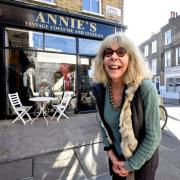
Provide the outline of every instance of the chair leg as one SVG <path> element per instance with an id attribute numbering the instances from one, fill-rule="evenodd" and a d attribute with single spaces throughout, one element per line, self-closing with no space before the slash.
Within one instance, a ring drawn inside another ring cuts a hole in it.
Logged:
<path id="1" fill-rule="evenodd" d="M 63 113 L 64 112 L 60 112 L 60 113 L 57 119 L 57 121 L 58 123 L 60 119 Z"/>
<path id="2" fill-rule="evenodd" d="M 16 121 L 20 120 L 20 116 L 18 115 L 12 122 L 13 125 Z"/>
<path id="3" fill-rule="evenodd" d="M 57 112 L 57 111 L 56 109 L 51 119 L 52 120 L 53 120 Z"/>
<path id="4" fill-rule="evenodd" d="M 26 123 L 22 117 L 23 112 L 19 113 L 18 114 L 18 115 L 15 120 L 12 121 L 12 125 L 13 124 L 18 120 L 21 120 L 24 125 L 26 125 Z"/>
<path id="5" fill-rule="evenodd" d="M 70 118 L 63 112 L 62 115 L 63 116 L 68 119 Z"/>
<path id="6" fill-rule="evenodd" d="M 28 116 L 29 120 L 25 122 L 32 121 L 32 119 L 28 112 L 26 112 L 24 113 Z"/>

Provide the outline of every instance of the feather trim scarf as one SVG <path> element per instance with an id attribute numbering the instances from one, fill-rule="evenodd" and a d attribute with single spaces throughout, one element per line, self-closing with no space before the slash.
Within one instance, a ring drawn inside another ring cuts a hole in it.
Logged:
<path id="1" fill-rule="evenodd" d="M 140 85 L 134 86 L 130 85 L 132 86 L 128 86 L 127 90 L 125 92 L 126 96 L 125 99 L 120 115 L 119 119 L 119 123 L 121 138 L 121 146 L 122 152 L 125 158 L 127 159 L 133 155 L 133 153 L 136 149 L 138 142 L 136 138 L 135 137 L 132 125 L 132 121 L 131 116 L 132 114 L 130 106 L 131 106 L 131 102 L 137 89 L 139 86 Z M 126 180 L 134 180 L 134 172 L 131 172 L 126 178 Z"/>

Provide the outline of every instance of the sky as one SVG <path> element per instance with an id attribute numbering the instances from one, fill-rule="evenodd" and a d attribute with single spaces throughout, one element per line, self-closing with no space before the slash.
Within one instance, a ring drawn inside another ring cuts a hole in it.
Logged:
<path id="1" fill-rule="evenodd" d="M 124 23 L 128 28 L 125 33 L 138 45 L 151 37 L 152 33 L 156 33 L 159 32 L 161 27 L 167 24 L 170 17 L 170 12 L 173 11 L 177 12 L 179 16 L 180 14 L 180 0 L 124 0 Z"/>

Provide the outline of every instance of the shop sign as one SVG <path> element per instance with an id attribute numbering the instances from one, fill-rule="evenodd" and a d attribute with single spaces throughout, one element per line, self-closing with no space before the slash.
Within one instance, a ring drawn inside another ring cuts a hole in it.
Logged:
<path id="1" fill-rule="evenodd" d="M 53 31 L 66 33 L 76 35 L 92 37 L 101 39 L 110 34 L 114 33 L 115 29 L 115 27 L 114 26 L 102 23 L 90 21 L 91 20 L 82 19 L 74 17 L 63 15 L 47 12 L 42 11 L 38 11 L 16 7 L 0 4 L 0 11 L 1 13 L 0 18 L 0 22 L 3 23 L 19 26 L 24 26 L 33 28 L 38 29 Z"/>
<path id="2" fill-rule="evenodd" d="M 113 7 L 113 6 L 106 5 L 106 13 L 113 16 L 121 16 L 121 9 Z"/>

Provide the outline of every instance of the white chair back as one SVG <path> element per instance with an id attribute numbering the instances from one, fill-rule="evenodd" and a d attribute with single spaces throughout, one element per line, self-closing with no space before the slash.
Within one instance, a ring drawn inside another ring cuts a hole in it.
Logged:
<path id="1" fill-rule="evenodd" d="M 8 94 L 9 99 L 14 111 L 17 112 L 17 107 L 22 107 L 22 104 L 19 97 L 17 91 L 16 93 Z"/>
<path id="2" fill-rule="evenodd" d="M 67 117 L 65 118 L 69 119 L 68 117 L 64 112 L 66 109 L 70 101 L 73 96 L 74 92 L 73 94 L 73 91 L 65 91 L 63 95 L 63 97 L 60 104 L 56 105 L 52 105 L 53 107 L 54 109 L 55 107 L 55 111 L 52 118 L 50 119 L 53 119 L 58 112 L 59 114 L 59 115 L 57 119 L 57 121 L 59 121 L 61 117 L 62 116 Z"/>
<path id="3" fill-rule="evenodd" d="M 33 107 L 31 106 L 23 106 L 19 97 L 19 96 L 17 92 L 16 93 L 8 94 L 8 97 L 12 107 L 16 114 L 18 115 L 12 123 L 17 122 L 15 121 L 20 120 L 22 121 L 25 126 L 28 121 L 32 121 L 32 119 L 29 114 L 28 111 Z M 26 114 L 27 116 L 29 119 L 30 120 L 26 120 L 23 118 Z"/>
<path id="4" fill-rule="evenodd" d="M 66 107 L 67 107 L 69 103 L 71 98 L 72 98 L 73 94 L 73 92 L 71 91 L 65 91 L 61 102 L 61 107 L 66 109 Z"/>

